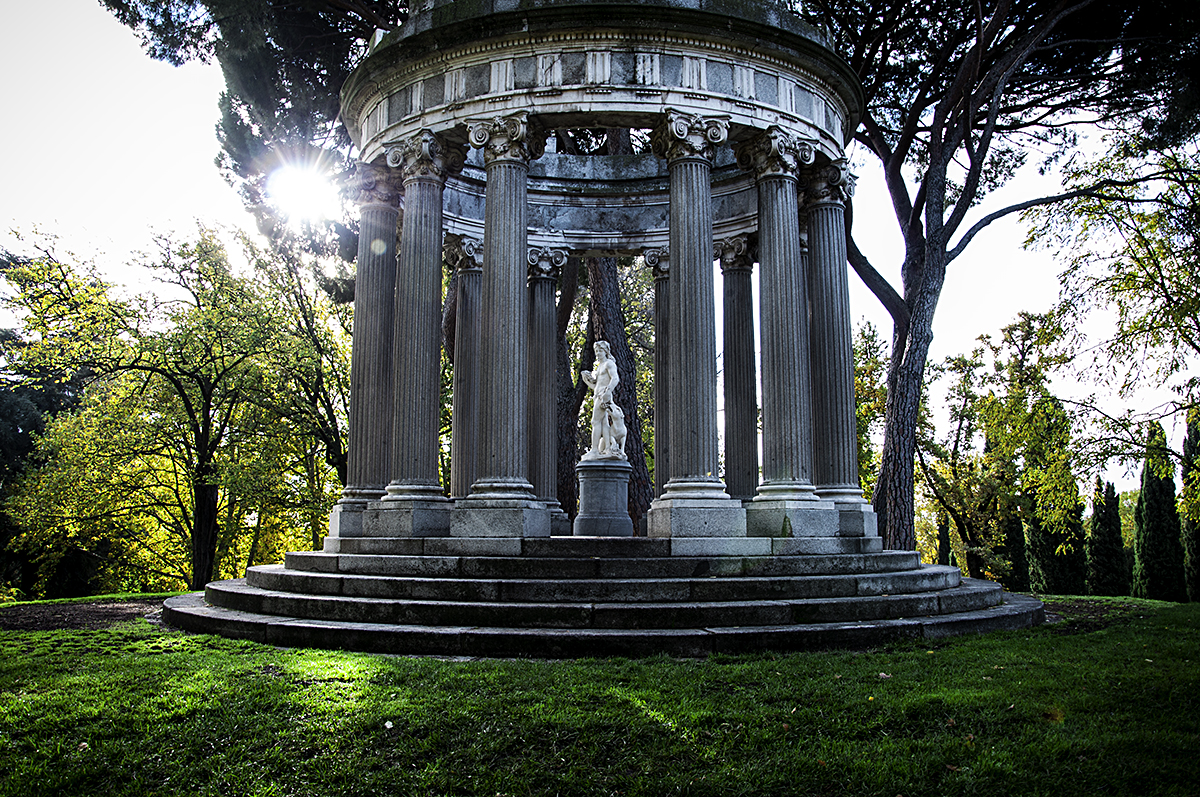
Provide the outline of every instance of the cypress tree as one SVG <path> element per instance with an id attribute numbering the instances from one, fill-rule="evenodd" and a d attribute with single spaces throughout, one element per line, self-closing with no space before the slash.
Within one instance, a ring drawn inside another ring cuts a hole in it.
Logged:
<path id="1" fill-rule="evenodd" d="M 1182 483 L 1180 502 L 1180 511 L 1186 592 L 1190 601 L 1195 602 L 1200 601 L 1200 407 L 1192 407 L 1187 414 L 1187 430 L 1183 450 Z"/>
<path id="2" fill-rule="evenodd" d="M 1016 592 L 1028 592 L 1030 588 L 1030 574 L 1024 529 L 1014 501 L 1006 499 L 1000 502 L 998 525 L 1003 537 L 1002 548 L 1010 563 L 1010 570 L 1003 583 L 1008 590 Z"/>
<path id="3" fill-rule="evenodd" d="M 1129 594 L 1129 574 L 1124 553 L 1118 500 L 1112 482 L 1103 485 L 1097 476 L 1092 506 L 1093 510 L 1086 546 L 1087 557 L 1087 591 L 1093 595 L 1120 596 Z"/>
<path id="4" fill-rule="evenodd" d="M 1146 460 L 1143 467 L 1141 489 L 1135 513 L 1136 529 L 1132 593 L 1134 597 L 1183 602 L 1187 599 L 1183 568 L 1183 550 L 1180 539 L 1180 524 L 1176 506 L 1173 467 L 1167 455 L 1165 434 L 1160 424 L 1154 422 L 1149 429 Z"/>

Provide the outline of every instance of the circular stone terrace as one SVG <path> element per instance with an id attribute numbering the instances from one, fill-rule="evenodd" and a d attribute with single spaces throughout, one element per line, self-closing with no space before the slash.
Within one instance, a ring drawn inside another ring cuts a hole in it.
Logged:
<path id="1" fill-rule="evenodd" d="M 458 655 L 706 654 L 725 651 L 874 645 L 897 639 L 1029 626 L 1042 620 L 1041 603 L 962 576 L 956 568 L 922 565 L 914 552 L 884 551 L 858 480 L 844 213 L 854 185 L 842 152 L 864 105 L 859 81 L 819 32 L 776 3 L 727 0 L 425 0 L 400 30 L 379 40 L 342 89 L 343 117 L 360 152 L 361 219 L 353 350 L 348 481 L 321 552 L 288 553 L 284 564 L 251 568 L 244 579 L 209 584 L 204 593 L 168 599 L 163 618 L 175 626 L 283 644 Z M 554 285 L 566 256 L 643 255 L 656 275 L 655 429 L 656 494 L 643 537 L 574 537 L 555 492 Z M 438 481 L 437 446 L 442 259 L 459 268 L 449 495 Z M 648 135 L 653 152 L 587 157 L 555 151 L 553 131 L 616 128 Z M 718 449 L 713 254 L 722 259 L 725 297 L 726 443 Z M 760 319 L 762 395 L 756 385 L 753 318 Z M 763 299 L 755 308 L 748 286 L 758 268 Z"/>

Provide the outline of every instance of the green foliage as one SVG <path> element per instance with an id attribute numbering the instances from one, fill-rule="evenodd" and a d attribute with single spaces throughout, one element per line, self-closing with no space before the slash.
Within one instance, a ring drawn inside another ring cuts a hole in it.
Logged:
<path id="1" fill-rule="evenodd" d="M 1154 423 L 1149 426 L 1145 463 L 1142 473 L 1141 489 L 1135 513 L 1137 532 L 1135 539 L 1132 596 L 1160 600 L 1187 601 L 1183 570 L 1183 551 L 1180 539 L 1180 525 L 1175 498 L 1174 469 L 1166 447 L 1165 434 L 1160 424 Z"/>
<path id="2" fill-rule="evenodd" d="M 323 537 L 325 517 L 340 486 L 335 468 L 344 466 L 345 395 L 348 390 L 348 343 L 333 310 L 296 265 L 248 248 L 253 276 L 236 274 L 214 234 L 202 230 L 196 241 L 178 246 L 164 241 L 156 259 L 142 264 L 157 280 L 157 292 L 129 300 L 116 300 L 113 289 L 46 252 L 9 277 L 15 291 L 6 304 L 18 317 L 27 342 L 20 350 L 21 366 L 91 372 L 79 410 L 58 415 L 45 426 L 33 456 L 37 466 L 25 473 L 8 505 L 21 526 L 10 545 L 38 563 L 37 594 L 85 594 L 89 591 L 176 589 L 242 573 L 250 564 L 280 560 L 285 550 L 311 548 Z"/>
<path id="3" fill-rule="evenodd" d="M 1185 795 L 1194 791 L 1200 607 L 1094 599 L 1051 607 L 1066 622 L 1039 628 L 871 650 L 675 659 L 548 661 L 498 660 L 459 661 L 292 649 L 169 631 L 139 620 L 101 631 L 0 632 L 0 795 L 282 794 L 328 797 L 371 794 L 540 795 L 959 795 Z"/>
<path id="4" fill-rule="evenodd" d="M 875 440 L 883 433 L 886 411 L 886 379 L 888 359 L 886 345 L 879 332 L 870 322 L 865 322 L 856 329 L 853 344 L 859 480 L 865 499 L 870 500 L 880 464 L 880 452 Z"/>
<path id="5" fill-rule="evenodd" d="M 1187 412 L 1187 431 L 1183 447 L 1181 480 L 1182 484 L 1179 507 L 1184 557 L 1184 567 L 1186 591 L 1190 601 L 1200 602 L 1200 408 L 1194 407 Z"/>
<path id="6" fill-rule="evenodd" d="M 1092 503 L 1092 511 L 1086 543 L 1087 573 L 1087 594 L 1115 596 L 1129 595 L 1130 589 L 1130 574 L 1124 548 L 1118 501 L 1113 483 L 1102 483 L 1097 476 Z"/>
<path id="7" fill-rule="evenodd" d="M 952 521 L 953 536 L 960 540 L 969 575 L 997 579 L 1011 589 L 1068 594 L 1083 593 L 1085 556 L 1072 421 L 1047 386 L 1054 373 L 1072 358 L 1062 327 L 1054 314 L 1021 313 L 1015 322 L 1005 327 L 996 341 L 986 335 L 972 355 L 949 358 L 937 371 L 953 378 L 948 389 L 950 428 L 941 440 L 923 439 L 919 459 L 926 488 Z"/>

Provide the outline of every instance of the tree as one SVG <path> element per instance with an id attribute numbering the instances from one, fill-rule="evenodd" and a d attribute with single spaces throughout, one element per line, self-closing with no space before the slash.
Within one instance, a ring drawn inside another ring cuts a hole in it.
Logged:
<path id="1" fill-rule="evenodd" d="M 1031 408 L 1028 420 L 1030 441 L 1026 451 L 1022 481 L 1027 509 L 1025 516 L 1025 530 L 1031 589 L 1036 592 L 1054 594 L 1085 594 L 1086 564 L 1082 518 L 1083 507 L 1071 463 L 1070 424 L 1059 400 L 1048 396 L 1038 399 Z"/>
<path id="2" fill-rule="evenodd" d="M 1087 593 L 1093 595 L 1121 596 L 1130 594 L 1130 580 L 1125 555 L 1118 501 L 1112 482 L 1104 483 L 1097 476 L 1092 501 L 1092 512 L 1086 544 L 1087 574 Z"/>
<path id="3" fill-rule="evenodd" d="M 879 453 L 873 440 L 882 433 L 886 409 L 886 376 L 888 365 L 886 346 L 873 324 L 865 322 L 856 329 L 853 347 L 855 367 L 855 389 L 859 478 L 865 497 L 869 500 L 878 474 L 879 466 Z"/>
<path id="4" fill-rule="evenodd" d="M 1141 490 L 1135 513 L 1136 529 L 1132 589 L 1131 594 L 1135 597 L 1183 602 L 1187 600 L 1183 569 L 1183 551 L 1180 541 L 1180 525 L 1176 507 L 1173 463 L 1168 455 L 1165 434 L 1160 423 L 1149 424 L 1145 463 L 1142 472 Z"/>
<path id="5" fill-rule="evenodd" d="M 1200 408 L 1192 407 L 1187 414 L 1187 430 L 1183 447 L 1181 480 L 1182 484 L 1179 508 L 1184 553 L 1185 583 L 1188 599 L 1193 602 L 1200 601 Z"/>
<path id="6" fill-rule="evenodd" d="M 1036 147 L 1052 159 L 1074 143 L 1077 129 L 1119 116 L 1142 113 L 1161 97 L 1133 92 L 1124 77 L 1131 52 L 1146 52 L 1141 36 L 1152 33 L 1161 44 L 1166 26 L 1160 25 L 1164 9 L 1106 0 L 1038 0 L 1021 4 L 1008 0 L 971 4 L 936 0 L 931 3 L 898 3 L 887 0 L 821 0 L 805 5 L 805 13 L 818 25 L 830 27 L 836 46 L 865 84 L 867 107 L 854 139 L 879 160 L 905 248 L 900 291 L 889 284 L 864 256 L 853 237 L 852 214 L 847 215 L 850 263 L 891 314 L 894 325 L 888 382 L 887 417 L 880 477 L 873 498 L 887 548 L 913 548 L 913 471 L 921 390 L 932 333 L 932 321 L 949 265 L 960 257 L 977 234 L 996 219 L 1028 208 L 1096 190 L 1093 185 L 1050 197 L 1036 197 L 977 217 L 970 224 L 967 217 L 985 195 L 1013 175 Z"/>

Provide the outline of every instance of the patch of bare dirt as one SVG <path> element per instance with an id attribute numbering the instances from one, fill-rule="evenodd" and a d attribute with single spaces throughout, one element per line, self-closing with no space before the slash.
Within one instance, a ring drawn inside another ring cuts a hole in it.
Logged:
<path id="1" fill-rule="evenodd" d="M 1039 596 L 1044 603 L 1047 623 L 1054 624 L 1053 631 L 1059 634 L 1071 634 L 1088 633 L 1102 629 L 1124 621 L 1138 611 L 1136 607 L 1116 602 L 1090 600 L 1079 598 L 1057 598 L 1053 596 Z"/>
<path id="2" fill-rule="evenodd" d="M 161 623 L 162 597 L 119 600 L 104 600 L 92 602 L 23 605 L 19 603 L 0 607 L 0 630 L 99 630 L 140 617 L 144 617 L 154 623 Z"/>

